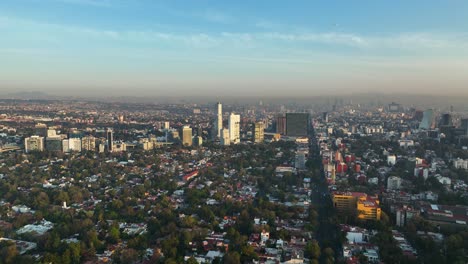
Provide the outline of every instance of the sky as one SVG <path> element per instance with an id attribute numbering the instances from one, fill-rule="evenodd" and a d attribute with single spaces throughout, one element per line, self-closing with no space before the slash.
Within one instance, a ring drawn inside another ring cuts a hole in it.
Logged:
<path id="1" fill-rule="evenodd" d="M 304 96 L 376 92 L 389 93 L 399 92 L 468 95 L 468 1 L 408 0 L 377 1 L 373 0 L 351 1 L 314 1 L 238 0 L 234 1 L 180 0 L 161 1 L 155 0 L 1 0 L 0 5 L 0 92 L 37 91 L 60 95 L 137 96 L 183 95 L 240 96 Z"/>

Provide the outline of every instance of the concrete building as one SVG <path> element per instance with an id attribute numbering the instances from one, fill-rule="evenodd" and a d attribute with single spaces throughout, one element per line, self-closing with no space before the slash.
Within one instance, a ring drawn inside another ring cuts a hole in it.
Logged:
<path id="1" fill-rule="evenodd" d="M 106 131 L 106 140 L 107 148 L 108 152 L 113 152 L 114 143 L 113 134 L 113 130 L 110 128 L 109 127 Z"/>
<path id="2" fill-rule="evenodd" d="M 306 161 L 307 161 L 306 157 L 306 153 L 303 151 L 299 151 L 296 153 L 295 160 L 295 168 L 301 170 L 302 170 L 306 168 Z"/>
<path id="3" fill-rule="evenodd" d="M 230 145 L 231 141 L 230 140 L 229 130 L 225 128 L 224 127 L 221 131 L 221 136 L 222 134 L 220 142 L 221 144 L 222 145 L 227 146 L 225 145 Z"/>
<path id="4" fill-rule="evenodd" d="M 219 101 L 216 106 L 216 113 L 215 128 L 216 132 L 215 133 L 218 138 L 222 138 L 221 131 L 223 128 L 223 118 L 222 109 L 222 105 Z"/>
<path id="5" fill-rule="evenodd" d="M 96 149 L 96 138 L 94 136 L 90 135 L 91 136 L 86 136 L 82 138 L 82 150 L 87 151 L 95 151 Z"/>
<path id="6" fill-rule="evenodd" d="M 67 139 L 64 139 L 62 142 L 62 151 L 65 152 L 77 151 L 80 152 L 81 150 L 81 139 L 77 138 L 71 138 Z"/>
<path id="7" fill-rule="evenodd" d="M 195 142 L 196 146 L 202 146 L 203 142 L 203 138 L 201 136 L 197 136 L 195 139 Z"/>
<path id="8" fill-rule="evenodd" d="M 254 132 L 254 142 L 256 143 L 260 143 L 264 141 L 264 123 L 262 122 L 257 122 L 255 123 Z"/>
<path id="9" fill-rule="evenodd" d="M 232 113 L 231 113 L 229 117 L 228 124 L 229 128 L 229 132 L 230 138 L 231 143 L 236 144 L 240 143 L 240 115 L 239 115 Z"/>
<path id="10" fill-rule="evenodd" d="M 394 155 L 388 155 L 387 158 L 387 164 L 391 166 L 395 165 L 396 163 L 396 156 Z"/>
<path id="11" fill-rule="evenodd" d="M 390 190 L 399 190 L 401 188 L 401 184 L 402 182 L 401 178 L 394 176 L 390 176 L 387 180 L 387 189 Z"/>
<path id="12" fill-rule="evenodd" d="M 460 128 L 464 131 L 464 135 L 468 136 L 468 118 L 463 118 L 465 119 L 461 119 L 461 126 Z"/>
<path id="13" fill-rule="evenodd" d="M 34 134 L 43 137 L 47 137 L 47 134 L 48 130 L 47 125 L 42 123 L 39 123 L 35 125 L 34 130 Z"/>
<path id="14" fill-rule="evenodd" d="M 280 114 L 276 116 L 276 133 L 280 134 L 281 135 L 285 135 L 286 133 L 286 118 L 285 114 Z"/>
<path id="15" fill-rule="evenodd" d="M 30 136 L 32 137 L 25 138 L 25 152 L 28 153 L 32 151 L 43 151 L 44 149 L 44 137 L 38 136 Z"/>
<path id="16" fill-rule="evenodd" d="M 192 140 L 192 128 L 188 126 L 184 126 L 182 129 L 182 144 L 185 146 L 192 146 L 193 141 Z"/>

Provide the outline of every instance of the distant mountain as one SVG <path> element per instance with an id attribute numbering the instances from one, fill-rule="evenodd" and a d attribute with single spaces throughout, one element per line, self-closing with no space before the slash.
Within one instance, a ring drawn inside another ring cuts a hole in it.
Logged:
<path id="1" fill-rule="evenodd" d="M 2 98 L 7 99 L 21 99 L 25 100 L 44 99 L 52 99 L 50 98 L 54 96 L 51 96 L 46 93 L 38 91 L 21 91 L 19 92 L 11 93 L 3 95 Z"/>

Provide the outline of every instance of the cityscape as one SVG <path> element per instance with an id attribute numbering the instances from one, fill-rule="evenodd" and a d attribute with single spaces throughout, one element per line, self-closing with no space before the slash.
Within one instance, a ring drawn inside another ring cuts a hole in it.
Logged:
<path id="1" fill-rule="evenodd" d="M 468 3 L 425 1 L 358 2 L 326 1 L 243 1 L 9 0 L 0 2 L 0 246 L 0 264 L 77 264 L 81 263 L 150 264 L 194 263 L 311 264 L 325 263 L 356 264 L 468 264 L 468 34 Z"/>

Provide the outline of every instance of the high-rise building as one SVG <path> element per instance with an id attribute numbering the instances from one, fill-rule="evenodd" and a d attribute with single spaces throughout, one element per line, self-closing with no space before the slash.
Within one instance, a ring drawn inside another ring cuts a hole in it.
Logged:
<path id="1" fill-rule="evenodd" d="M 468 118 L 463 118 L 465 119 L 461 119 L 461 129 L 465 130 L 464 131 L 464 135 L 468 136 Z"/>
<path id="2" fill-rule="evenodd" d="M 306 157 L 306 153 L 303 151 L 299 151 L 296 153 L 295 160 L 295 168 L 301 170 L 306 168 L 306 161 L 307 161 Z"/>
<path id="3" fill-rule="evenodd" d="M 35 125 L 34 131 L 35 135 L 37 135 L 43 137 L 47 137 L 47 134 L 48 130 L 47 125 L 42 123 L 39 123 Z"/>
<path id="4" fill-rule="evenodd" d="M 220 138 L 221 136 L 221 129 L 223 129 L 223 118 L 222 109 L 222 105 L 219 101 L 217 104 L 216 120 L 215 123 L 215 128 L 217 137 Z"/>
<path id="5" fill-rule="evenodd" d="M 423 129 L 428 130 L 433 129 L 434 115 L 434 113 L 432 109 L 427 109 L 429 110 L 424 111 L 422 120 L 419 126 L 419 129 Z"/>
<path id="6" fill-rule="evenodd" d="M 236 144 L 240 143 L 240 115 L 239 115 L 232 113 L 231 113 L 228 120 L 230 139 L 231 143 Z"/>
<path id="7" fill-rule="evenodd" d="M 257 122 L 255 123 L 254 132 L 254 142 L 256 143 L 260 143 L 264 141 L 264 123 L 262 122 Z"/>
<path id="8" fill-rule="evenodd" d="M 286 116 L 286 134 L 287 136 L 298 137 L 303 137 L 308 135 L 309 124 L 310 120 L 309 115 L 308 113 L 287 113 Z"/>
<path id="9" fill-rule="evenodd" d="M 45 146 L 48 151 L 58 151 L 58 152 L 62 151 L 62 137 L 60 136 L 48 136 L 45 141 Z"/>
<path id="10" fill-rule="evenodd" d="M 287 134 L 286 133 L 286 118 L 285 114 L 280 114 L 276 116 L 276 133 L 283 135 Z"/>
<path id="11" fill-rule="evenodd" d="M 81 139 L 79 138 L 70 138 L 68 139 L 64 139 L 62 142 L 62 148 L 63 152 L 67 152 L 76 151 L 80 152 L 81 150 Z"/>
<path id="12" fill-rule="evenodd" d="M 322 118 L 322 119 L 324 123 L 328 123 L 328 119 L 329 115 L 328 117 L 328 112 L 324 112 Z"/>
<path id="13" fill-rule="evenodd" d="M 446 114 L 442 114 L 439 124 L 439 127 L 442 127 L 453 126 L 451 114 L 449 113 L 444 113 Z"/>
<path id="14" fill-rule="evenodd" d="M 231 141 L 230 142 L 230 137 L 229 130 L 225 128 L 224 127 L 221 131 L 221 137 L 220 141 L 221 145 L 230 145 Z"/>
<path id="15" fill-rule="evenodd" d="M 96 149 L 96 138 L 94 136 L 90 135 L 82 138 L 82 150 L 87 151 L 95 151 Z"/>
<path id="16" fill-rule="evenodd" d="M 192 128 L 188 126 L 184 126 L 182 130 L 182 142 L 184 146 L 192 146 Z"/>
<path id="17" fill-rule="evenodd" d="M 170 122 L 169 121 L 165 121 L 164 123 L 163 121 L 163 129 L 170 129 Z"/>
<path id="18" fill-rule="evenodd" d="M 32 151 L 43 151 L 44 149 L 44 137 L 38 136 L 30 136 L 32 137 L 25 138 L 25 152 L 28 153 Z"/>
<path id="19" fill-rule="evenodd" d="M 401 184 L 402 182 L 401 178 L 400 178 L 396 176 L 389 176 L 387 180 L 387 189 L 390 190 L 397 190 L 401 188 Z"/>
<path id="20" fill-rule="evenodd" d="M 106 131 L 106 137 L 107 149 L 109 152 L 113 152 L 114 141 L 113 138 L 113 130 L 110 128 L 109 127 Z"/>

